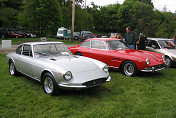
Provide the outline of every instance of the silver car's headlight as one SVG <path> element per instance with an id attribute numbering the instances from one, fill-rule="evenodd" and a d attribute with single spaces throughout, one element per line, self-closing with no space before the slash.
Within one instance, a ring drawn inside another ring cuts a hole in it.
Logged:
<path id="1" fill-rule="evenodd" d="M 63 76 L 65 80 L 70 81 L 68 80 L 72 79 L 72 73 L 69 71 L 68 71 L 63 75 L 65 76 Z"/>
<path id="2" fill-rule="evenodd" d="M 149 65 L 150 63 L 150 61 L 147 57 L 146 62 L 146 64 Z"/>
<path id="3" fill-rule="evenodd" d="M 109 69 L 109 68 L 106 64 L 103 68 L 103 70 L 107 73 Z"/>
<path id="4" fill-rule="evenodd" d="M 164 60 L 165 63 L 166 60 L 164 55 L 162 55 L 162 59 Z"/>

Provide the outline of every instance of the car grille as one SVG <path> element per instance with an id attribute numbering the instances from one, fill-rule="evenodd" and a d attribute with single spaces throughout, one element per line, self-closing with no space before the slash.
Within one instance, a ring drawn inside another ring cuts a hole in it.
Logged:
<path id="1" fill-rule="evenodd" d="M 155 69 L 160 69 L 166 67 L 166 65 L 165 64 L 162 64 L 154 66 Z"/>
<path id="2" fill-rule="evenodd" d="M 102 78 L 98 79 L 86 82 L 81 85 L 85 85 L 86 87 L 90 87 L 97 86 L 106 82 L 107 78 Z"/>

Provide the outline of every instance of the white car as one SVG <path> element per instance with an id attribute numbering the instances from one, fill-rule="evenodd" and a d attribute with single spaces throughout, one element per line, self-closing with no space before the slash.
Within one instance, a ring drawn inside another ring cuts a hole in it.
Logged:
<path id="1" fill-rule="evenodd" d="M 171 67 L 176 65 L 176 46 L 173 41 L 173 39 L 156 38 L 155 38 L 148 38 L 146 43 L 148 44 L 146 46 L 147 50 L 163 54 L 164 56 L 165 54 L 165 58 L 166 62 L 165 63 L 167 67 Z"/>

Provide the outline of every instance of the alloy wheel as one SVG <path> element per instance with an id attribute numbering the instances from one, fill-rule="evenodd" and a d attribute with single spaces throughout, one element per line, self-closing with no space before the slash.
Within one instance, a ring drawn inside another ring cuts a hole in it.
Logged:
<path id="1" fill-rule="evenodd" d="M 54 87 L 52 79 L 50 77 L 46 77 L 44 81 L 44 88 L 47 93 L 48 94 L 52 93 L 54 89 Z"/>
<path id="2" fill-rule="evenodd" d="M 124 66 L 124 71 L 125 75 L 130 76 L 134 74 L 135 70 L 134 66 L 132 66 L 134 65 L 130 63 L 126 63 Z"/>

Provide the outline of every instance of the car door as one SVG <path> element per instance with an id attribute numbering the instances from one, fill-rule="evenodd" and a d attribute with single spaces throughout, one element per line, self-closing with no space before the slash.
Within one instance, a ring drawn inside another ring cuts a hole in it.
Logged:
<path id="1" fill-rule="evenodd" d="M 89 48 L 90 50 L 90 41 L 89 40 L 84 42 L 80 45 L 80 49 L 79 52 L 81 52 L 83 56 L 88 57 L 90 57 Z"/>
<path id="2" fill-rule="evenodd" d="M 30 45 L 28 45 L 24 44 L 23 47 L 22 54 L 20 56 L 20 61 L 21 65 L 20 63 L 21 67 L 20 65 L 20 71 L 23 72 L 23 73 L 28 75 L 29 76 L 33 77 L 32 74 L 33 76 L 33 71 L 32 67 L 34 60 L 32 52 L 32 49 Z"/>
<path id="3" fill-rule="evenodd" d="M 20 45 L 16 50 L 16 54 L 14 58 L 13 59 L 15 63 L 15 66 L 18 71 L 21 71 L 21 62 L 20 57 L 21 57 L 23 45 Z"/>
<path id="4" fill-rule="evenodd" d="M 110 63 L 110 53 L 106 45 L 105 41 L 97 40 L 91 40 L 91 48 L 89 49 L 90 57 L 97 60 L 101 61 L 107 64 L 108 66 Z"/>

